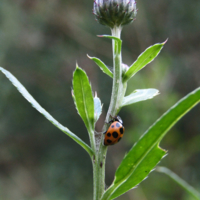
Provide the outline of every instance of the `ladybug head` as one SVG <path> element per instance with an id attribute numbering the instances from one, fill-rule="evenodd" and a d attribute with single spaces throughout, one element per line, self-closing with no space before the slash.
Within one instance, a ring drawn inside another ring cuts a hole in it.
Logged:
<path id="1" fill-rule="evenodd" d="M 116 116 L 115 118 L 114 116 L 115 121 L 117 121 L 121 123 L 123 126 L 123 122 L 120 116 Z"/>

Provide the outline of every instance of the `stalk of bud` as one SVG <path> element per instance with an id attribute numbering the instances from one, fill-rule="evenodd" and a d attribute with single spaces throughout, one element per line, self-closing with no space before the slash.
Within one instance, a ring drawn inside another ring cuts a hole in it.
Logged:
<path id="1" fill-rule="evenodd" d="M 111 28 L 112 30 L 114 27 L 118 27 L 131 23 L 134 19 L 137 13 L 136 4 L 135 0 L 94 0 L 93 14 L 94 14 L 96 19 L 100 24 L 105 25 Z"/>

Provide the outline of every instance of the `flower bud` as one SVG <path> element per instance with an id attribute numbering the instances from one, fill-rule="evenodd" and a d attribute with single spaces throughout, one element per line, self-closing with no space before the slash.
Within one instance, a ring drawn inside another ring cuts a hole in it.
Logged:
<path id="1" fill-rule="evenodd" d="M 111 28 L 123 26 L 123 25 L 131 23 L 134 19 L 137 13 L 136 4 L 135 0 L 94 0 L 94 5 L 93 14 L 95 15 L 96 19 L 99 23 L 107 26 Z"/>
<path id="2" fill-rule="evenodd" d="M 125 71 L 128 71 L 129 67 L 127 64 L 122 63 L 121 68 L 122 66 L 122 72 L 123 74 L 127 72 Z"/>

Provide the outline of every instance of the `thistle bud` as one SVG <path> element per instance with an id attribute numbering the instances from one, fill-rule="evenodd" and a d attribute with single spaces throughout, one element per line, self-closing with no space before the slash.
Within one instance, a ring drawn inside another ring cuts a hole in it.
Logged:
<path id="1" fill-rule="evenodd" d="M 134 19 L 137 13 L 136 4 L 135 0 L 94 0 L 94 5 L 93 14 L 95 15 L 96 19 L 100 24 L 105 25 L 113 29 L 115 26 L 118 27 L 131 23 Z"/>

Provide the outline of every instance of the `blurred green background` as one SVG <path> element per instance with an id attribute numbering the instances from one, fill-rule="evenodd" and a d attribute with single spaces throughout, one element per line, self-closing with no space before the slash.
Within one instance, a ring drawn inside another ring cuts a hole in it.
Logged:
<path id="1" fill-rule="evenodd" d="M 72 76 L 76 62 L 86 71 L 92 84 L 93 91 L 97 92 L 103 104 L 103 113 L 96 127 L 97 132 L 101 130 L 110 99 L 112 80 L 104 74 L 98 68 L 86 55 L 98 57 L 104 61 L 108 66 L 112 66 L 111 40 L 99 38 L 95 35 L 104 34 L 110 34 L 110 30 L 96 22 L 92 13 L 93 1 L 73 0 L 0 0 L 0 65 L 14 74 L 43 107 L 60 122 L 89 144 L 88 137 L 85 126 L 77 113 L 71 96 Z M 136 89 L 157 88 L 161 94 L 153 99 L 125 107 L 120 113 L 125 125 L 126 132 L 122 141 L 115 146 L 109 147 L 106 166 L 106 181 L 107 185 L 111 184 L 116 169 L 125 154 L 150 125 L 178 100 L 200 85 L 200 1 L 192 0 L 167 0 L 139 0 L 137 4 L 138 12 L 136 21 L 130 25 L 125 26 L 122 33 L 123 47 L 123 62 L 129 65 L 136 59 L 139 54 L 152 44 L 170 39 L 156 60 L 136 75 L 129 83 L 127 94 Z M 28 103 L 2 74 L 0 74 L 0 200 L 87 200 L 92 199 L 92 168 L 90 159 L 86 152 L 73 141 L 49 122 Z M 168 150 L 168 156 L 164 158 L 160 164 L 168 167 L 200 191 L 200 106 L 198 105 L 184 117 L 167 135 L 161 143 L 161 147 Z M 153 172 L 137 188 L 118 198 L 120 200 L 193 200 L 179 186 L 163 174 Z"/>

